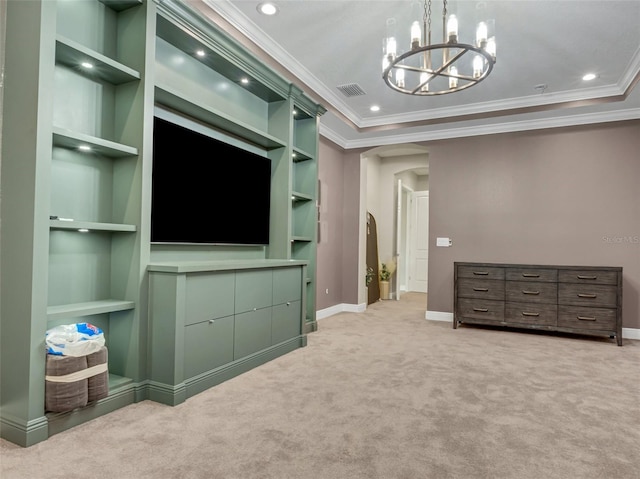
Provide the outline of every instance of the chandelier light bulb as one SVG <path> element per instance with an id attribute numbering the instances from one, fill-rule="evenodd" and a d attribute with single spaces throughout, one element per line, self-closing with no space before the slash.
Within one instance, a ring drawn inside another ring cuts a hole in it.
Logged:
<path id="1" fill-rule="evenodd" d="M 473 61 L 473 78 L 478 78 L 482 75 L 484 67 L 484 60 L 482 56 L 478 55 L 476 55 Z"/>
<path id="2" fill-rule="evenodd" d="M 458 21 L 456 15 L 451 14 L 447 22 L 447 36 L 448 42 L 453 43 L 457 43 L 458 33 Z"/>
<path id="3" fill-rule="evenodd" d="M 386 53 L 388 58 L 392 59 L 396 57 L 397 46 L 395 37 L 388 37 L 387 40 Z"/>
<path id="4" fill-rule="evenodd" d="M 401 88 L 405 88 L 405 74 L 404 69 L 400 68 L 396 70 L 396 85 Z"/>
<path id="5" fill-rule="evenodd" d="M 477 27 L 476 34 L 476 45 L 480 48 L 485 48 L 487 43 L 488 32 L 488 28 L 486 22 L 480 22 Z"/>
<path id="6" fill-rule="evenodd" d="M 382 70 L 383 72 L 389 67 L 390 63 L 388 58 L 387 55 L 384 55 L 382 61 Z"/>
<path id="7" fill-rule="evenodd" d="M 420 25 L 418 21 L 414 21 L 411 26 L 411 49 L 415 49 L 420 47 L 421 30 Z"/>
<path id="8" fill-rule="evenodd" d="M 424 72 L 423 71 L 420 75 L 420 84 L 422 85 L 420 88 L 422 92 L 428 92 L 429 90 L 429 85 L 426 81 L 430 78 L 429 77 L 428 73 Z"/>
<path id="9" fill-rule="evenodd" d="M 485 50 L 491 55 L 494 60 L 496 59 L 496 44 L 495 37 L 492 37 L 487 40 L 487 42 Z"/>
<path id="10" fill-rule="evenodd" d="M 449 73 L 455 76 L 450 76 L 449 79 L 449 87 L 450 89 L 457 88 L 458 84 L 458 77 L 457 79 L 458 72 L 457 67 L 453 66 L 452 66 L 450 67 L 449 68 Z"/>

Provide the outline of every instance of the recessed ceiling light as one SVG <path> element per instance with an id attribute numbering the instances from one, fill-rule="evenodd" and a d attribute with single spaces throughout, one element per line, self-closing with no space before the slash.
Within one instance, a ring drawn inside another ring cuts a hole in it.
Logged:
<path id="1" fill-rule="evenodd" d="M 589 74 L 585 74 L 582 78 L 582 80 L 586 81 L 590 81 L 596 78 L 597 77 L 596 74 L 592 73 L 587 73 Z"/>
<path id="2" fill-rule="evenodd" d="M 274 3 L 268 2 L 262 2 L 264 3 L 260 3 L 257 7 L 257 11 L 262 14 L 267 15 L 274 15 L 278 13 L 278 8 Z"/>
<path id="3" fill-rule="evenodd" d="M 372 105 L 370 108 L 370 111 L 375 112 L 379 111 L 380 110 L 380 106 L 376 105 Z"/>
<path id="4" fill-rule="evenodd" d="M 200 57 L 204 57 L 205 55 L 205 54 L 204 50 L 200 50 L 202 49 L 196 51 L 196 55 Z"/>

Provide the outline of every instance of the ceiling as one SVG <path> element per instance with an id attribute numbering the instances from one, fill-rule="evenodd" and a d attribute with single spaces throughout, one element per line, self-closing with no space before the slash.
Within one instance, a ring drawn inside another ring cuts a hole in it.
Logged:
<path id="1" fill-rule="evenodd" d="M 391 90 L 383 81 L 381 62 L 386 19 L 395 18 L 399 28 L 408 30 L 413 9 L 423 7 L 410 0 L 274 0 L 280 10 L 276 16 L 265 16 L 257 12 L 258 0 L 186 0 L 200 4 L 201 9 L 225 20 L 247 40 L 255 44 L 284 67 L 286 74 L 328 109 L 321 119 L 321 134 L 344 148 L 358 148 L 420 141 L 640 118 L 640 31 L 640 0 L 509 0 L 461 0 L 448 2 L 448 11 L 456 13 L 460 22 L 459 41 L 474 43 L 475 23 L 481 18 L 494 19 L 497 45 L 497 62 L 490 76 L 476 86 L 460 92 L 436 96 L 416 97 Z M 442 12 L 442 1 L 432 0 L 433 23 L 439 26 Z M 364 93 L 349 97 L 338 87 L 355 84 Z M 588 83 L 581 76 L 591 71 L 598 76 Z M 380 112 L 369 111 L 373 104 L 380 106 Z M 439 28 L 434 38 L 441 38 Z"/>

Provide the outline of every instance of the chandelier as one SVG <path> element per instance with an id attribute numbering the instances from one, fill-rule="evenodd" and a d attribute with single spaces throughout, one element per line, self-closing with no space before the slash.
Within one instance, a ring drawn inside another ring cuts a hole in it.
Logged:
<path id="1" fill-rule="evenodd" d="M 410 95 L 425 96 L 439 95 L 461 91 L 478 84 L 490 74 L 496 61 L 496 46 L 494 33 L 488 22 L 482 20 L 477 27 L 475 44 L 460 43 L 458 39 L 458 20 L 455 14 L 447 15 L 447 0 L 443 0 L 442 25 L 442 43 L 432 43 L 431 0 L 425 0 L 422 27 L 417 19 L 410 27 L 410 49 L 403 53 L 399 52 L 395 28 L 395 19 L 387 19 L 387 32 L 384 44 L 383 67 L 383 79 L 389 87 L 396 91 Z"/>

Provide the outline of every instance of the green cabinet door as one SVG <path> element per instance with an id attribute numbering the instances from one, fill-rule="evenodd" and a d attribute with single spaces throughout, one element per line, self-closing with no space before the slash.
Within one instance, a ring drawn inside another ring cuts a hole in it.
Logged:
<path id="1" fill-rule="evenodd" d="M 185 328 L 184 379 L 192 378 L 197 375 L 216 368 L 232 361 L 233 357 L 234 338 L 234 316 L 226 317 L 190 325 Z"/>
<path id="2" fill-rule="evenodd" d="M 302 267 L 288 267 L 286 268 L 278 268 L 273 270 L 273 304 L 276 305 L 284 303 L 288 301 L 297 301 L 301 299 L 302 291 Z"/>
<path id="3" fill-rule="evenodd" d="M 301 301 L 293 301 L 277 305 L 273 307 L 272 318 L 272 323 L 271 340 L 273 345 L 298 336 L 302 333 Z"/>
<path id="4" fill-rule="evenodd" d="M 272 299 L 273 289 L 272 285 L 273 279 L 273 273 L 271 269 L 263 269 L 261 270 L 253 270 L 239 271 L 236 273 L 235 286 L 236 295 L 235 298 L 235 310 L 236 314 L 268 307 L 272 305 Z"/>
<path id="5" fill-rule="evenodd" d="M 208 273 L 202 273 L 190 274 L 187 276 L 186 297 L 186 314 L 185 325 L 193 324 L 208 320 L 234 315 L 234 290 L 235 272 L 219 272 L 214 274 Z"/>
<path id="6" fill-rule="evenodd" d="M 268 307 L 235 315 L 234 359 L 239 359 L 262 350 L 271 346 L 271 322 L 272 308 Z"/>

